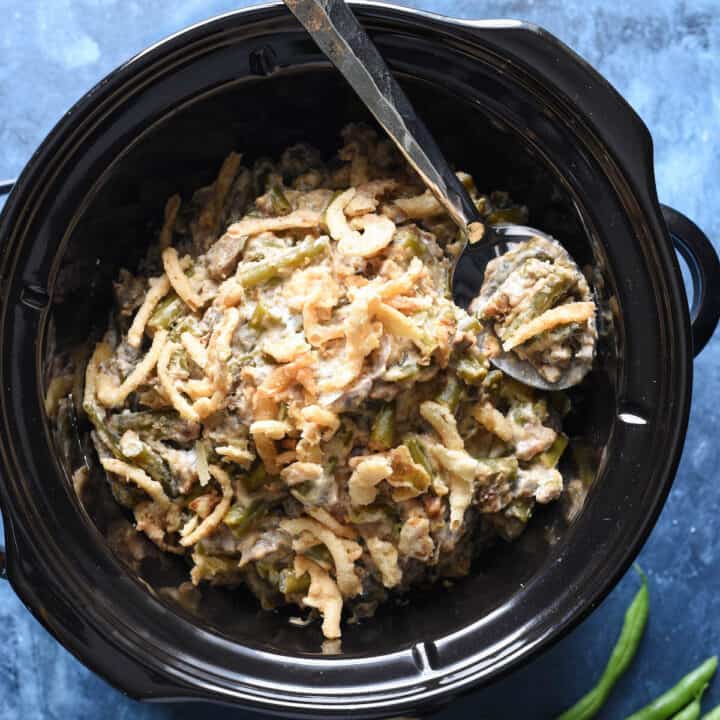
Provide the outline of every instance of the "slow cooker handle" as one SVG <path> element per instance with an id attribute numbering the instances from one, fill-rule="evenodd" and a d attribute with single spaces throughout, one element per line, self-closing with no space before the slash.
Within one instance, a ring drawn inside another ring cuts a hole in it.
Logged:
<path id="1" fill-rule="evenodd" d="M 660 205 L 675 248 L 687 263 L 691 274 L 693 289 L 693 295 L 690 309 L 694 356 L 700 353 L 713 334 L 720 318 L 720 261 L 712 242 L 695 223 L 678 211 L 668 206 Z"/>
<path id="2" fill-rule="evenodd" d="M 1 197 L 10 193 L 16 181 L 14 180 L 0 180 L 0 197 Z"/>

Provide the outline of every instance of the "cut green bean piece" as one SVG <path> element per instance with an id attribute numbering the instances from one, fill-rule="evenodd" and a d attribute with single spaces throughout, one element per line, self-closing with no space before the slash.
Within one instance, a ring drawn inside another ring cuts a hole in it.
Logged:
<path id="1" fill-rule="evenodd" d="M 321 238 L 306 240 L 294 247 L 272 258 L 259 261 L 239 271 L 238 278 L 243 288 L 251 288 L 265 283 L 275 278 L 283 272 L 298 267 L 307 261 L 318 257 L 328 250 L 329 244 L 326 236 Z"/>
<path id="2" fill-rule="evenodd" d="M 272 325 L 280 322 L 280 319 L 271 312 L 262 302 L 258 301 L 248 324 L 252 329 L 259 333 L 265 330 Z"/>
<path id="3" fill-rule="evenodd" d="M 252 468 L 249 473 L 241 478 L 243 486 L 250 492 L 258 491 L 269 479 L 264 465 L 260 460 Z"/>
<path id="4" fill-rule="evenodd" d="M 528 307 L 518 313 L 503 333 L 504 337 L 508 337 L 515 332 L 523 325 L 551 308 L 573 285 L 574 278 L 566 274 L 558 273 L 547 277 L 545 285 L 533 296 Z"/>
<path id="5" fill-rule="evenodd" d="M 641 572 L 642 584 L 626 612 L 622 630 L 605 668 L 596 686 L 574 705 L 559 716 L 557 720 L 588 720 L 596 715 L 608 698 L 614 686 L 618 680 L 627 669 L 635 655 L 646 624 L 649 610 L 649 596 L 646 577 Z"/>
<path id="6" fill-rule="evenodd" d="M 378 412 L 375 417 L 372 424 L 368 445 L 371 450 L 380 451 L 389 450 L 394 446 L 395 426 L 395 408 L 394 403 L 385 403 Z"/>
<path id="7" fill-rule="evenodd" d="M 306 594 L 309 588 L 310 582 L 309 574 L 305 573 L 299 576 L 290 570 L 286 569 L 280 572 L 278 585 L 279 591 L 286 595 L 295 594 Z"/>
<path id="8" fill-rule="evenodd" d="M 540 455 L 540 460 L 545 467 L 550 468 L 555 468 L 558 464 L 568 444 L 568 437 L 561 433 L 558 433 L 557 437 L 550 448 Z"/>
<path id="9" fill-rule="evenodd" d="M 147 326 L 153 333 L 161 329 L 168 330 L 174 322 L 187 312 L 184 302 L 173 291 L 163 299 L 159 303 L 148 321 Z"/>
<path id="10" fill-rule="evenodd" d="M 629 716 L 626 720 L 665 720 L 689 704 L 697 696 L 712 677 L 716 670 L 718 662 L 714 655 L 684 677 L 673 687 L 648 705 Z"/>
<path id="11" fill-rule="evenodd" d="M 409 435 L 404 438 L 404 443 L 408 450 L 414 462 L 424 468 L 430 477 L 433 478 L 434 474 L 431 463 L 430 463 L 424 443 L 417 435 Z"/>
<path id="12" fill-rule="evenodd" d="M 488 371 L 486 365 L 477 358 L 469 355 L 465 355 L 457 360 L 456 371 L 458 376 L 466 383 L 472 385 L 477 385 L 481 383 L 486 376 Z"/>
<path id="13" fill-rule="evenodd" d="M 273 214 L 277 216 L 290 214 L 292 208 L 290 203 L 280 187 L 274 184 L 270 189 L 269 192 L 270 201 Z"/>
<path id="14" fill-rule="evenodd" d="M 332 567 L 333 563 L 333 559 L 327 547 L 323 544 L 319 544 L 303 550 L 303 554 L 326 569 Z"/>
<path id="15" fill-rule="evenodd" d="M 517 206 L 497 210 L 496 210 L 487 215 L 486 220 L 490 224 L 510 223 L 515 224 L 526 224 L 528 217 L 527 209 L 522 206 Z"/>
<path id="16" fill-rule="evenodd" d="M 223 520 L 237 538 L 241 538 L 258 524 L 265 516 L 269 508 L 269 504 L 261 500 L 254 500 L 246 507 L 236 504 L 229 509 Z"/>
<path id="17" fill-rule="evenodd" d="M 436 397 L 435 401 L 448 407 L 452 413 L 455 413 L 461 401 L 463 388 L 462 385 L 454 375 L 449 374 L 446 379 L 445 383 L 443 387 Z"/>

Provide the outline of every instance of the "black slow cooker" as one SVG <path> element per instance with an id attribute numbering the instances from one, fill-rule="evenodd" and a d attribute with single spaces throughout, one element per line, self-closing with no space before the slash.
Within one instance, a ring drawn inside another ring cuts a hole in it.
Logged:
<path id="1" fill-rule="evenodd" d="M 346 628 L 339 654 L 322 655 L 319 628 L 295 628 L 284 613 L 261 612 L 253 598 L 241 591 L 205 590 L 190 603 L 176 589 L 188 570 L 158 555 L 113 550 L 118 524 L 97 496 L 81 503 L 71 477 L 84 452 L 81 425 L 60 431 L 47 420 L 42 403 L 55 357 L 106 322 L 113 278 L 121 266 L 133 268 L 157 228 L 166 197 L 207 184 L 226 153 L 237 148 L 251 161 L 304 139 L 330 152 L 345 122 L 367 118 L 364 110 L 283 5 L 274 3 L 218 17 L 169 38 L 117 69 L 70 110 L 35 153 L 11 192 L 0 219 L 0 406 L 1 498 L 6 531 L 7 577 L 30 610 L 67 649 L 114 685 L 140 699 L 205 699 L 294 716 L 384 716 L 431 710 L 461 692 L 491 682 L 552 643 L 595 607 L 628 567 L 652 527 L 669 490 L 682 449 L 691 395 L 692 358 L 710 337 L 720 315 L 720 265 L 708 239 L 686 218 L 657 204 L 651 140 L 646 127 L 617 92 L 577 55 L 540 28 L 513 21 L 459 21 L 379 4 L 357 3 L 355 10 L 452 163 L 473 174 L 481 189 L 505 188 L 529 207 L 531 223 L 560 238 L 592 276 L 600 307 L 600 343 L 597 365 L 575 398 L 569 429 L 591 458 L 584 503 L 558 504 L 537 515 L 519 542 L 496 546 L 463 581 L 410 597 L 406 605 L 383 608 L 376 618 Z M 691 323 L 674 246 L 687 258 L 696 288 Z"/>

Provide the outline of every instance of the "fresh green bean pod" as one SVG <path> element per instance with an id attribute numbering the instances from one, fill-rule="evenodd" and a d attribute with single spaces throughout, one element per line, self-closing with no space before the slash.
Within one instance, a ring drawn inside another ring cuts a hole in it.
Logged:
<path id="1" fill-rule="evenodd" d="M 673 716 L 672 720 L 699 720 L 701 712 L 701 702 L 702 696 L 706 688 L 706 685 L 701 691 L 698 696 L 695 697 L 693 701 L 682 710 Z"/>
<path id="2" fill-rule="evenodd" d="M 371 428 L 368 445 L 371 450 L 382 451 L 391 449 L 394 445 L 395 429 L 395 408 L 394 403 L 385 403 L 377 413 L 373 421 Z"/>
<path id="3" fill-rule="evenodd" d="M 714 707 L 714 709 L 702 716 L 701 720 L 720 720 L 720 706 Z"/>
<path id="4" fill-rule="evenodd" d="M 314 259 L 328 250 L 329 245 L 326 237 L 304 241 L 300 244 L 271 259 L 259 261 L 239 271 L 237 276 L 242 286 L 247 289 L 263 284 L 273 279 L 283 272 L 298 267 L 308 260 Z"/>
<path id="5" fill-rule="evenodd" d="M 627 669 L 635 655 L 646 624 L 649 610 L 649 596 L 646 577 L 642 574 L 642 584 L 626 612 L 622 630 L 604 670 L 597 684 L 574 705 L 559 716 L 556 720 L 588 720 L 594 717 L 607 700 L 613 688 L 617 681 Z"/>
<path id="6" fill-rule="evenodd" d="M 685 676 L 672 688 L 646 706 L 629 716 L 626 720 L 665 720 L 672 717 L 674 713 L 684 708 L 695 699 L 715 673 L 718 662 L 717 657 L 713 656 Z"/>

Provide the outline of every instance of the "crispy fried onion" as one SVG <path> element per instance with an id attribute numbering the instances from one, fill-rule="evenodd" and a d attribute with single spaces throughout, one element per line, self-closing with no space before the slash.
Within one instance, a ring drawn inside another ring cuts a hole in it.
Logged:
<path id="1" fill-rule="evenodd" d="M 264 464 L 267 471 L 271 474 L 276 474 L 278 470 L 277 450 L 274 441 L 283 439 L 291 429 L 287 423 L 275 420 L 259 420 L 252 423 L 250 427 L 250 433 L 253 438 L 257 452 Z"/>
<path id="2" fill-rule="evenodd" d="M 379 346 L 382 333 L 382 323 L 372 322 L 373 316 L 380 303 L 377 295 L 372 289 L 368 292 L 361 288 L 348 308 L 348 314 L 343 326 L 346 340 L 342 363 L 334 377 L 324 379 L 321 384 L 321 390 L 325 392 L 342 389 L 353 381 L 361 372 L 365 358 Z"/>
<path id="3" fill-rule="evenodd" d="M 428 189 L 420 195 L 412 197 L 395 199 L 394 203 L 408 219 L 425 219 L 439 215 L 445 212 L 444 208 L 430 191 Z"/>
<path id="4" fill-rule="evenodd" d="M 503 341 L 503 350 L 507 352 L 535 336 L 561 325 L 576 323 L 583 323 L 593 317 L 595 310 L 594 302 L 576 302 L 561 305 L 550 309 L 520 327 L 507 339 Z"/>
<path id="5" fill-rule="evenodd" d="M 127 341 L 130 346 L 137 349 L 141 346 L 143 336 L 146 325 L 159 301 L 170 291 L 170 282 L 166 274 L 158 278 L 149 278 L 149 288 L 142 304 L 138 310 L 128 331 Z"/>
<path id="6" fill-rule="evenodd" d="M 454 531 L 461 527 L 465 511 L 472 501 L 474 490 L 474 480 L 482 469 L 482 465 L 463 450 L 454 450 L 448 449 L 438 444 L 433 443 L 429 447 L 430 452 L 435 460 L 448 471 L 450 494 L 449 500 L 450 508 L 450 529 Z"/>
<path id="7" fill-rule="evenodd" d="M 383 585 L 388 588 L 392 588 L 398 585 L 402 579 L 402 572 L 398 564 L 398 552 L 393 544 L 374 536 L 365 536 L 365 542 L 371 557 L 381 575 Z"/>
<path id="8" fill-rule="evenodd" d="M 171 342 L 167 342 L 164 346 L 157 363 L 157 374 L 164 392 L 168 399 L 183 419 L 194 422 L 198 422 L 200 418 L 196 410 L 186 399 L 180 392 L 176 386 L 175 379 L 170 372 L 169 367 L 172 356 L 180 347 L 177 343 Z"/>
<path id="9" fill-rule="evenodd" d="M 221 320 L 214 328 L 209 341 L 207 352 L 206 374 L 213 384 L 214 390 L 210 398 L 202 397 L 196 400 L 193 407 L 199 418 L 203 419 L 220 409 L 222 404 L 228 393 L 231 383 L 231 375 L 228 363 L 232 355 L 231 343 L 233 335 L 240 321 L 240 313 L 237 308 L 231 307 L 226 310 Z"/>
<path id="10" fill-rule="evenodd" d="M 433 428 L 440 438 L 444 446 L 452 450 L 464 450 L 464 443 L 458 432 L 455 418 L 453 414 L 447 406 L 437 402 L 431 401 L 425 401 L 420 406 L 420 414 Z"/>
<path id="11" fill-rule="evenodd" d="M 189 332 L 183 332 L 180 338 L 182 345 L 193 362 L 199 367 L 203 369 L 206 367 L 208 360 L 208 356 L 207 351 L 203 343 L 196 337 Z"/>
<path id="12" fill-rule="evenodd" d="M 392 449 L 389 454 L 392 468 L 392 474 L 387 480 L 388 484 L 394 488 L 392 497 L 395 502 L 403 502 L 425 493 L 430 485 L 431 479 L 426 470 L 420 465 L 414 462 L 408 448 L 404 444 Z"/>
<path id="13" fill-rule="evenodd" d="M 300 209 L 283 216 L 264 218 L 246 218 L 229 226 L 226 234 L 234 237 L 243 236 L 253 236 L 265 232 L 278 232 L 287 230 L 316 228 L 320 226 L 323 216 L 317 212 L 305 209 Z"/>
<path id="14" fill-rule="evenodd" d="M 101 373 L 97 375 L 96 381 L 98 401 L 107 407 L 117 407 L 123 404 L 129 394 L 133 392 L 141 385 L 145 383 L 158 362 L 161 354 L 166 345 L 167 337 L 167 331 L 161 330 L 156 333 L 151 346 L 148 352 L 121 384 L 117 385 L 115 378 Z"/>
<path id="15" fill-rule="evenodd" d="M 430 523 L 427 517 L 414 516 L 407 519 L 401 528 L 398 546 L 399 554 L 426 562 L 432 557 L 435 547 L 434 541 L 430 535 Z"/>
<path id="16" fill-rule="evenodd" d="M 233 490 L 229 475 L 221 468 L 215 465 L 209 465 L 209 471 L 211 475 L 219 484 L 222 490 L 222 498 L 209 515 L 191 532 L 183 537 L 180 541 L 181 546 L 187 547 L 195 544 L 212 533 L 221 523 L 230 506 L 232 500 Z"/>
<path id="17" fill-rule="evenodd" d="M 346 216 L 351 217 L 361 216 L 366 214 L 375 212 L 378 206 L 380 197 L 390 191 L 394 190 L 397 186 L 397 181 L 390 179 L 375 180 L 361 184 L 356 189 L 356 193 L 345 207 L 344 210 Z"/>
<path id="18" fill-rule="evenodd" d="M 348 222 L 344 210 L 357 194 L 355 188 L 349 188 L 332 201 L 326 210 L 326 221 L 331 237 L 336 241 L 339 252 L 345 255 L 353 255 L 363 257 L 370 257 L 380 252 L 391 243 L 395 230 L 395 224 L 388 218 L 382 215 L 367 214 L 353 220 L 353 227 Z"/>
<path id="19" fill-rule="evenodd" d="M 131 481 L 138 487 L 145 492 L 156 502 L 161 505 L 166 506 L 170 504 L 170 500 L 165 493 L 160 482 L 154 480 L 140 468 L 114 458 L 105 457 L 100 459 L 101 464 L 105 470 L 121 477 L 127 481 Z"/>
<path id="20" fill-rule="evenodd" d="M 348 483 L 348 491 L 352 505 L 369 505 L 377 498 L 377 485 L 382 481 L 390 477 L 393 471 L 390 460 L 384 455 L 378 453 L 377 455 L 359 456 L 349 461 L 350 466 L 354 468 Z"/>
<path id="21" fill-rule="evenodd" d="M 307 572 L 310 577 L 310 585 L 307 596 L 302 601 L 303 605 L 317 609 L 323 615 L 322 630 L 323 634 L 326 638 L 333 639 L 341 637 L 340 621 L 343 603 L 343 599 L 338 586 L 325 570 L 311 560 L 303 556 L 299 555 L 295 557 L 294 566 L 295 574 L 299 576 Z"/>
<path id="22" fill-rule="evenodd" d="M 354 570 L 354 561 L 362 555 L 362 548 L 356 542 L 336 536 L 330 529 L 313 519 L 306 518 L 280 520 L 280 527 L 294 537 L 308 532 L 317 542 L 325 545 L 333 558 L 338 587 L 345 598 L 353 597 L 361 592 L 361 583 Z"/>
<path id="23" fill-rule="evenodd" d="M 183 265 L 180 260 L 176 249 L 172 247 L 167 247 L 162 252 L 162 260 L 166 275 L 170 283 L 177 294 L 190 309 L 194 312 L 202 308 L 203 302 L 195 290 L 191 285 L 189 279 L 185 273 Z"/>
<path id="24" fill-rule="evenodd" d="M 180 208 L 181 202 L 180 195 L 176 194 L 168 199 L 164 209 L 164 222 L 159 237 L 158 245 L 163 249 L 171 245 L 173 232 L 177 216 Z"/>
<path id="25" fill-rule="evenodd" d="M 477 404 L 472 410 L 473 417 L 487 430 L 496 435 L 504 442 L 512 442 L 514 436 L 512 423 L 496 408 L 490 402 L 486 401 Z"/>
<path id="26" fill-rule="evenodd" d="M 342 524 L 326 510 L 321 507 L 306 507 L 305 512 L 313 518 L 333 531 L 337 536 L 352 540 L 357 539 L 357 532 L 352 528 Z"/>

